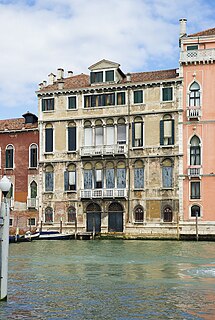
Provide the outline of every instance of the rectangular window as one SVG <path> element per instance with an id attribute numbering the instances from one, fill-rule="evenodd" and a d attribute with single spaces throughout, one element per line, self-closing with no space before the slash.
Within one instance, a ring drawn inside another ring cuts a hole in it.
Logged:
<path id="1" fill-rule="evenodd" d="M 54 110 L 54 98 L 50 98 L 46 99 L 42 99 L 42 111 L 49 111 Z"/>
<path id="2" fill-rule="evenodd" d="M 142 122 L 132 123 L 132 146 L 135 147 L 142 147 L 143 145 L 143 124 Z"/>
<path id="3" fill-rule="evenodd" d="M 124 105 L 125 103 L 125 92 L 118 92 L 117 95 L 117 105 Z"/>
<path id="4" fill-rule="evenodd" d="M 200 182 L 191 182 L 191 199 L 200 199 Z"/>
<path id="5" fill-rule="evenodd" d="M 84 128 L 84 146 L 92 146 L 92 128 Z"/>
<path id="6" fill-rule="evenodd" d="M 122 189 L 126 188 L 126 169 L 124 168 L 117 168 L 117 188 Z"/>
<path id="7" fill-rule="evenodd" d="M 45 172 L 45 191 L 48 192 L 53 191 L 53 179 L 54 175 L 53 172 Z"/>
<path id="8" fill-rule="evenodd" d="M 160 145 L 174 145 L 174 120 L 172 119 L 168 120 L 161 120 L 160 123 Z"/>
<path id="9" fill-rule="evenodd" d="M 171 87 L 164 87 L 166 88 L 162 88 L 162 101 L 172 101 L 173 99 L 173 88 Z"/>
<path id="10" fill-rule="evenodd" d="M 76 96 L 70 96 L 72 97 L 68 97 L 68 109 L 76 109 Z"/>
<path id="11" fill-rule="evenodd" d="M 134 103 L 143 103 L 143 91 L 141 90 L 136 90 L 138 91 L 134 91 Z"/>
<path id="12" fill-rule="evenodd" d="M 111 145 L 113 146 L 115 142 L 114 135 L 114 127 L 112 126 L 107 126 L 106 129 L 107 145 L 111 146 Z"/>
<path id="13" fill-rule="evenodd" d="M 97 188 L 101 189 L 102 187 L 102 171 L 101 169 L 97 169 L 95 172 L 95 188 Z"/>
<path id="14" fill-rule="evenodd" d="M 92 189 L 92 170 L 84 170 L 84 189 Z"/>
<path id="15" fill-rule="evenodd" d="M 120 144 L 126 144 L 126 126 L 124 125 L 118 125 L 117 128 L 117 143 Z"/>
<path id="16" fill-rule="evenodd" d="M 9 226 L 12 227 L 13 225 L 13 219 L 11 217 L 9 220 Z"/>
<path id="17" fill-rule="evenodd" d="M 134 188 L 137 189 L 143 189 L 144 187 L 144 169 L 142 168 L 135 168 L 134 171 Z"/>
<path id="18" fill-rule="evenodd" d="M 74 171 L 65 171 L 64 174 L 64 186 L 65 191 L 69 191 L 76 190 L 76 172 Z"/>
<path id="19" fill-rule="evenodd" d="M 112 70 L 107 70 L 109 71 L 105 71 L 105 80 L 106 82 L 113 81 L 114 81 L 114 71 Z"/>
<path id="20" fill-rule="evenodd" d="M 196 50 L 198 50 L 198 45 L 188 45 L 187 47 L 187 51 Z"/>
<path id="21" fill-rule="evenodd" d="M 76 127 L 68 127 L 68 151 L 76 151 Z"/>
<path id="22" fill-rule="evenodd" d="M 36 219 L 34 218 L 29 218 L 28 221 L 28 226 L 36 226 Z"/>
<path id="23" fill-rule="evenodd" d="M 46 128 L 45 131 L 45 152 L 53 152 L 53 128 Z"/>
<path id="24" fill-rule="evenodd" d="M 99 71 L 101 72 L 92 72 L 90 73 L 90 77 L 91 83 L 96 83 L 103 82 L 103 71 Z"/>
<path id="25" fill-rule="evenodd" d="M 106 169 L 106 188 L 109 189 L 113 189 L 115 186 L 115 182 L 114 169 L 112 168 L 108 168 L 110 169 Z"/>

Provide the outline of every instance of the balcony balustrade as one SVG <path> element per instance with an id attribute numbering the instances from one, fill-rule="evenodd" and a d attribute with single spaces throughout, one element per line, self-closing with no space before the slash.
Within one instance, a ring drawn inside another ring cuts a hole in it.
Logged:
<path id="1" fill-rule="evenodd" d="M 28 198 L 27 201 L 27 207 L 29 208 L 33 208 L 38 209 L 38 198 Z"/>
<path id="2" fill-rule="evenodd" d="M 202 169 L 201 166 L 190 166 L 188 169 L 188 176 L 191 177 L 200 177 L 202 173 Z"/>
<path id="3" fill-rule="evenodd" d="M 183 63 L 198 62 L 202 62 L 211 61 L 215 60 L 215 49 L 201 49 L 199 50 L 194 50 L 182 51 L 180 54 L 180 62 Z"/>
<path id="4" fill-rule="evenodd" d="M 190 119 L 198 119 L 200 118 L 202 114 L 201 112 L 201 108 L 197 107 L 199 108 L 193 107 L 188 107 L 187 110 L 187 118 Z"/>
<path id="5" fill-rule="evenodd" d="M 127 196 L 127 189 L 119 189 L 115 188 L 117 189 L 87 189 L 81 190 L 81 198 L 89 198 L 87 199 L 96 198 L 126 198 Z"/>
<path id="6" fill-rule="evenodd" d="M 90 156 L 90 157 L 94 156 L 113 155 L 120 155 L 124 154 L 126 157 L 127 151 L 127 145 L 123 144 L 116 144 L 118 145 L 113 145 L 89 146 L 85 146 L 80 148 L 80 154 L 82 157 L 86 156 Z"/>

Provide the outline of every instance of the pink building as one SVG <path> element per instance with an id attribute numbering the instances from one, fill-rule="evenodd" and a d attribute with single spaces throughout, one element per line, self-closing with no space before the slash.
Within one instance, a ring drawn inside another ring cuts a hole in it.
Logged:
<path id="1" fill-rule="evenodd" d="M 183 112 L 181 128 L 183 138 L 181 142 L 182 146 L 183 158 L 181 162 L 180 175 L 181 180 L 180 185 L 180 199 L 181 197 L 180 216 L 185 233 L 192 232 L 194 224 L 197 218 L 199 233 L 212 233 L 215 229 L 215 210 L 214 206 L 215 188 L 215 28 L 189 35 L 186 34 L 186 19 L 180 19 L 180 45 L 181 49 L 180 56 L 180 74 L 183 78 L 183 96 L 182 100 Z"/>

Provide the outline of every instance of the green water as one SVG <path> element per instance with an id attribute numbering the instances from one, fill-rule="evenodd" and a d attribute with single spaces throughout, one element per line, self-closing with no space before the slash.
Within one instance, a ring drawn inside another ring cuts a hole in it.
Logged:
<path id="1" fill-rule="evenodd" d="M 151 241 L 125 241 L 121 240 L 109 241 L 78 241 L 73 240 L 69 241 L 35 241 L 31 243 L 10 244 L 8 296 L 8 302 L 0 302 L 0 319 L 88 319 L 200 319 L 215 319 L 215 243 L 203 242 Z"/>

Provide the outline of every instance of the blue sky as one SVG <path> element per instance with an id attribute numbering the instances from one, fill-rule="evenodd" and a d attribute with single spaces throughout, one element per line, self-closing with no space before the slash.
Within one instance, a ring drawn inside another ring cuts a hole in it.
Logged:
<path id="1" fill-rule="evenodd" d="M 0 119 L 21 117 L 27 110 L 37 114 L 37 100 L 35 92 L 38 88 L 38 84 L 47 78 L 51 72 L 56 73 L 57 68 L 62 68 L 66 71 L 71 70 L 76 74 L 89 72 L 88 67 L 102 59 L 106 59 L 120 63 L 122 71 L 126 72 L 143 71 L 177 68 L 179 53 L 178 45 L 179 23 L 179 18 L 187 18 L 187 34 L 192 33 L 215 27 L 215 2 L 211 0 L 92 0 L 0 0 L 0 94 Z"/>

